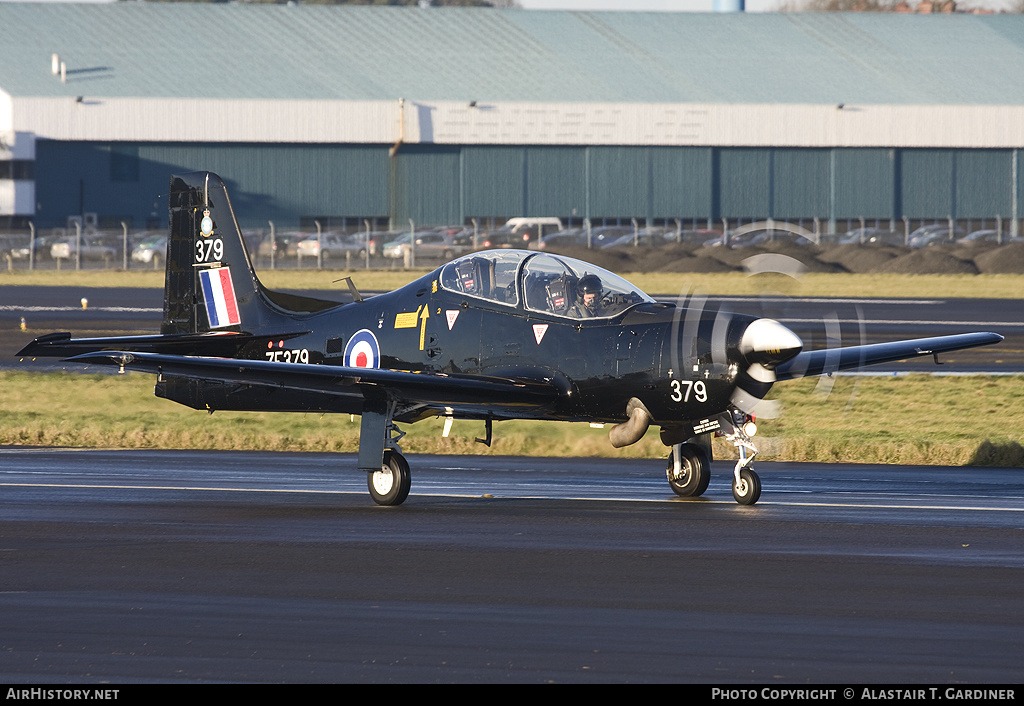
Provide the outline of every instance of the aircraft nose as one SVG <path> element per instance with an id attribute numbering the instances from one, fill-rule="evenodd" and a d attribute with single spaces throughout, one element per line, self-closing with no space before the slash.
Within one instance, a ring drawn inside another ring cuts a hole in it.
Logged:
<path id="1" fill-rule="evenodd" d="M 802 340 L 792 331 L 777 321 L 760 317 L 747 326 L 740 340 L 739 350 L 748 365 L 758 364 L 770 370 L 798 355 L 803 347 Z"/>

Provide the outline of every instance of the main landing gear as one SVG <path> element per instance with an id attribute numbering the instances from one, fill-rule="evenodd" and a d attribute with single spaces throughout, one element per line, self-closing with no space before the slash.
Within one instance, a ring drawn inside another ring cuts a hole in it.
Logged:
<path id="1" fill-rule="evenodd" d="M 707 453 L 698 445 L 689 443 L 675 444 L 668 458 L 667 475 L 670 487 L 676 494 L 682 497 L 698 497 L 706 491 L 710 478 L 710 461 Z"/>
<path id="2" fill-rule="evenodd" d="M 732 484 L 733 498 L 741 505 L 754 505 L 761 495 L 761 480 L 751 466 L 757 451 L 750 438 L 757 432 L 751 417 L 735 411 L 731 420 L 725 415 L 720 419 L 723 436 L 737 447 L 739 458 L 734 468 Z M 710 455 L 701 444 L 688 442 L 673 445 L 668 460 L 666 473 L 671 490 L 681 497 L 698 497 L 706 491 L 710 477 Z"/>
<path id="3" fill-rule="evenodd" d="M 367 484 L 371 497 L 378 505 L 393 506 L 402 504 L 408 497 L 411 485 L 411 474 L 409 466 L 397 442 L 405 435 L 393 423 L 397 405 L 394 400 L 380 399 L 368 399 L 365 404 L 362 414 L 360 435 L 358 468 L 367 473 Z"/>
<path id="4" fill-rule="evenodd" d="M 408 496 L 411 485 L 411 476 L 409 464 L 400 452 L 388 449 L 384 454 L 381 469 L 367 474 L 368 489 L 373 500 L 380 505 L 398 505 L 404 502 Z"/>

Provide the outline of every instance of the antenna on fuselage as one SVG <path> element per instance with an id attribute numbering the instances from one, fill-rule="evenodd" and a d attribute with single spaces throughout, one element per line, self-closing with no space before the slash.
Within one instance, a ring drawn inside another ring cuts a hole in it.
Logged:
<path id="1" fill-rule="evenodd" d="M 336 283 L 340 281 L 345 281 L 352 296 L 355 302 L 360 302 L 364 301 L 361 294 L 352 281 L 351 277 L 345 277 L 335 281 L 332 283 Z"/>

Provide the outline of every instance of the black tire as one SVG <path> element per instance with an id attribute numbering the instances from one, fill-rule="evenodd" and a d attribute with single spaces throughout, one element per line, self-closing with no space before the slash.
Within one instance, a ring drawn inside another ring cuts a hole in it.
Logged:
<path id="1" fill-rule="evenodd" d="M 759 477 L 756 472 L 749 468 L 743 468 L 740 472 L 739 483 L 734 476 L 733 482 L 733 494 L 735 501 L 743 505 L 753 505 L 758 501 L 761 491 L 761 483 Z"/>
<path id="2" fill-rule="evenodd" d="M 673 477 L 674 466 L 672 453 L 669 454 L 667 466 L 667 476 L 670 487 L 679 497 L 696 497 L 702 495 L 707 489 L 710 478 L 710 463 L 706 453 L 698 447 L 691 444 L 682 444 L 680 447 L 681 477 L 677 478 Z"/>
<path id="3" fill-rule="evenodd" d="M 367 482 L 370 495 L 377 504 L 385 506 L 394 506 L 402 504 L 408 496 L 411 486 L 411 475 L 408 463 L 401 454 L 391 451 L 385 451 L 381 471 L 368 473 Z"/>

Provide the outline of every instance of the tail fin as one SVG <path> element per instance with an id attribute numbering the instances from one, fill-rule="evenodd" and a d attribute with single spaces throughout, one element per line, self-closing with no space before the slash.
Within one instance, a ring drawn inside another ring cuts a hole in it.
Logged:
<path id="1" fill-rule="evenodd" d="M 336 302 L 303 297 L 266 289 L 258 280 L 240 231 L 223 181 L 213 173 L 198 172 L 172 177 L 170 188 L 170 219 L 167 249 L 164 312 L 160 335 L 128 336 L 74 339 L 68 332 L 50 334 L 36 339 L 22 348 L 17 355 L 34 357 L 71 356 L 98 351 L 126 351 L 225 357 L 237 357 L 244 347 L 254 342 L 266 344 L 270 337 L 280 340 L 306 334 L 305 324 L 295 324 L 298 317 L 342 305 Z M 158 384 L 158 395 L 171 396 L 166 385 L 162 389 Z M 208 335 L 212 333 L 235 333 L 229 336 Z"/>
<path id="2" fill-rule="evenodd" d="M 170 217 L 167 249 L 164 311 L 161 333 L 166 335 L 226 331 L 258 333 L 290 315 L 313 312 L 336 306 L 338 302 L 330 302 L 269 291 L 262 286 L 255 272 L 222 178 L 210 172 L 195 172 L 171 177 L 169 200 Z"/>

